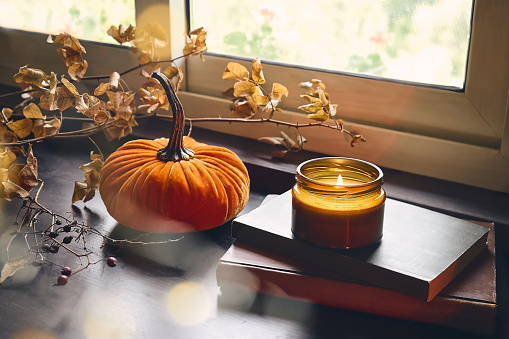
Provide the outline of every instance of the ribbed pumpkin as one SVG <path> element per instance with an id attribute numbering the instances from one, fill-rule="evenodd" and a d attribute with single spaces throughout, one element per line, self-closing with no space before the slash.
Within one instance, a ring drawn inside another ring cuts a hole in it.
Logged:
<path id="1" fill-rule="evenodd" d="M 248 200 L 250 180 L 245 166 L 235 153 L 222 147 L 200 143 L 189 137 L 183 136 L 184 124 L 184 113 L 183 108 L 167 77 L 161 73 L 153 73 L 152 77 L 159 81 L 165 90 L 173 112 L 173 124 L 170 139 L 163 138 L 152 140 L 138 140 L 130 141 L 120 147 L 108 157 L 101 172 L 99 187 L 101 197 L 110 215 L 121 224 L 141 231 L 163 233 L 177 233 L 209 229 L 223 224 L 238 214 L 245 206 Z"/>

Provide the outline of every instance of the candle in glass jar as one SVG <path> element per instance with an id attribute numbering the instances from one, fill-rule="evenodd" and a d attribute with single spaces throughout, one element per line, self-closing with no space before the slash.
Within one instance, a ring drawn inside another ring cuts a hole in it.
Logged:
<path id="1" fill-rule="evenodd" d="M 385 193 L 381 186 L 383 175 L 381 169 L 368 162 L 356 159 L 335 157 L 310 160 L 300 165 L 297 170 L 296 183 L 292 190 L 292 232 L 299 239 L 315 245 L 331 248 L 352 248 L 364 246 L 375 243 L 381 239 L 383 230 L 383 220 L 385 201 Z"/>

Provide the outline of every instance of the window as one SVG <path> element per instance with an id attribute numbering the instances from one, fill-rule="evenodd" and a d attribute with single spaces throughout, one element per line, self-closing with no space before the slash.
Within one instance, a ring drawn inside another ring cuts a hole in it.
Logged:
<path id="1" fill-rule="evenodd" d="M 269 86 L 274 82 L 280 82 L 289 89 L 291 95 L 283 100 L 282 111 L 277 119 L 307 123 L 307 117 L 295 109 L 303 104 L 297 84 L 317 77 L 324 82 L 333 102 L 338 104 L 338 115 L 345 120 L 345 126 L 364 135 L 368 141 L 351 148 L 340 133 L 323 128 L 313 128 L 303 131 L 308 140 L 305 149 L 332 155 L 350 156 L 367 160 L 382 166 L 491 189 L 509 192 L 509 132 L 508 101 L 509 79 L 509 2 L 496 0 L 474 1 L 466 79 L 463 90 L 452 90 L 314 70 L 290 66 L 282 66 L 262 59 L 265 75 Z M 229 115 L 229 101 L 222 98 L 221 93 L 234 83 L 220 79 L 228 61 L 236 60 L 250 67 L 251 60 L 209 53 L 203 62 L 197 58 L 189 58 L 184 65 L 186 78 L 184 90 L 179 94 L 189 117 L 204 116 L 215 117 Z M 0 83 L 13 86 L 12 76 L 20 65 L 26 64 L 43 69 L 54 69 L 54 46 L 48 46 L 39 35 L 0 29 Z M 172 0 L 168 10 L 168 0 L 137 0 L 136 5 L 136 20 L 139 27 L 144 17 L 153 18 L 154 14 L 146 15 L 155 5 L 162 23 L 170 30 L 172 55 L 180 55 L 183 44 L 182 34 L 186 29 L 185 0 Z M 103 44 L 86 44 L 87 52 L 86 58 L 90 65 L 99 65 L 93 72 L 102 75 L 114 69 L 130 68 L 137 61 L 128 50 L 116 47 L 108 47 Z M 270 124 L 234 124 L 208 123 L 197 126 L 253 138 L 279 135 L 280 127 Z M 316 2 L 305 8 L 311 8 Z"/>
<path id="2" fill-rule="evenodd" d="M 462 88 L 465 78 L 472 8 L 472 1 L 462 0 L 396 0 L 372 1 L 368 0 L 350 1 L 346 0 L 316 1 L 310 6 L 309 1 L 297 0 L 290 3 L 283 1 L 248 2 L 236 0 L 191 0 L 191 26 L 206 26 L 209 32 L 208 42 L 209 52 L 239 56 L 256 56 L 266 60 L 283 63 L 386 78 Z M 207 11 L 199 10 L 205 7 L 211 8 Z"/>
<path id="3" fill-rule="evenodd" d="M 135 24 L 135 0 L 127 0 L 89 1 L 65 0 L 47 0 L 43 1 L 33 0 L 0 0 L 0 6 L 2 10 L 0 16 L 0 26 L 10 28 L 53 34 L 65 31 L 82 39 L 111 43 L 117 43 L 104 33 L 112 25 L 118 25 L 122 24 L 127 27 L 130 23 Z"/>

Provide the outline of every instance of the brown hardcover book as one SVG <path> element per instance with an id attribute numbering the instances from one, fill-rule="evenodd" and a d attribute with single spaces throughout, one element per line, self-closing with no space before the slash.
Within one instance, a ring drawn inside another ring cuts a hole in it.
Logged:
<path id="1" fill-rule="evenodd" d="M 485 248 L 489 229 L 467 221 L 391 199 L 386 200 L 384 223 L 384 233 L 382 239 L 378 244 L 360 249 L 346 250 L 332 250 L 315 247 L 295 239 L 291 231 L 291 217 L 292 211 L 291 192 L 289 191 L 265 203 L 256 209 L 235 219 L 232 223 L 232 236 L 243 242 L 248 243 L 327 269 L 332 270 L 368 284 L 388 289 L 417 298 L 430 301 L 466 266 Z"/>
<path id="2" fill-rule="evenodd" d="M 493 333 L 496 310 L 496 290 L 495 253 L 493 232 L 489 233 L 487 250 L 481 252 L 478 257 L 430 302 L 378 287 L 364 284 L 349 277 L 305 262 L 299 261 L 238 240 L 225 254 L 220 261 L 217 270 L 217 280 L 223 294 L 227 295 L 228 291 L 237 291 L 241 288 L 266 294 L 358 311 L 410 320 L 436 324 L 477 332 L 489 334 Z M 484 223 L 487 228 L 493 225 Z"/>

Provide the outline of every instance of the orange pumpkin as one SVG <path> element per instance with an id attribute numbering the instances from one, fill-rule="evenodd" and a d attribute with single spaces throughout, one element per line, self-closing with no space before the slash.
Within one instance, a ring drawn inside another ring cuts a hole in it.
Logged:
<path id="1" fill-rule="evenodd" d="M 165 90 L 173 112 L 173 125 L 170 139 L 163 138 L 152 140 L 136 140 L 128 142 L 119 148 L 108 157 L 101 172 L 99 191 L 102 199 L 110 215 L 121 224 L 140 231 L 164 233 L 177 233 L 209 229 L 223 224 L 238 214 L 245 206 L 248 200 L 250 182 L 247 170 L 243 163 L 234 152 L 222 147 L 200 143 L 189 137 L 183 136 L 184 124 L 184 114 L 182 106 L 167 77 L 161 73 L 155 73 L 151 76 L 159 81 Z"/>

